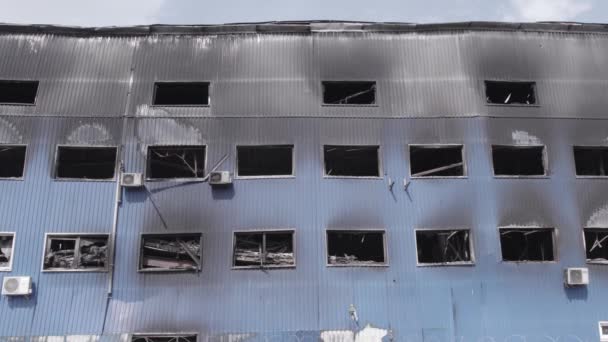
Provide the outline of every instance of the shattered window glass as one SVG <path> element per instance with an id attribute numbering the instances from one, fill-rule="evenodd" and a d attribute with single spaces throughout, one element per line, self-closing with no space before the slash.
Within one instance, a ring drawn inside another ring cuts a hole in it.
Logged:
<path id="1" fill-rule="evenodd" d="M 518 229 L 505 228 L 499 230 L 502 255 L 504 261 L 513 261 L 517 262 L 528 261 L 554 261 L 554 228 L 548 228 Z"/>
<path id="2" fill-rule="evenodd" d="M 170 270 L 175 271 L 193 271 L 200 270 L 202 266 L 202 259 L 201 234 L 147 234 L 142 236 L 142 244 L 141 253 L 140 270 L 153 271 L 155 270 L 162 271 Z"/>
<path id="3" fill-rule="evenodd" d="M 464 175 L 464 166 L 462 149 L 463 145 L 441 145 L 415 146 L 413 145 L 409 147 L 410 153 L 410 165 L 412 177 L 452 177 Z"/>
<path id="4" fill-rule="evenodd" d="M 541 176 L 545 175 L 544 146 L 519 146 L 497 145 L 492 145 L 492 153 L 494 174 L 498 176 Z"/>
<path id="5" fill-rule="evenodd" d="M 78 236 L 62 235 L 60 236 L 48 236 L 44 261 L 44 270 L 63 270 L 67 271 L 71 270 L 92 269 L 105 269 L 107 265 L 107 248 L 108 236 L 92 236 L 86 235 Z"/>
<path id="6" fill-rule="evenodd" d="M 0 104 L 35 104 L 39 81 L 26 81 L 4 80 L 0 80 Z"/>
<path id="7" fill-rule="evenodd" d="M 323 104 L 344 105 L 364 105 L 375 104 L 376 100 L 376 82 L 372 81 L 322 81 L 323 89 Z"/>
<path id="8" fill-rule="evenodd" d="M 386 262 L 385 258 L 384 231 L 327 231 L 328 265 L 335 265 L 357 266 L 374 265 L 384 265 Z"/>
<path id="9" fill-rule="evenodd" d="M 265 145 L 261 146 L 237 146 L 238 176 L 268 176 L 289 175 L 293 175 L 293 145 Z"/>
<path id="10" fill-rule="evenodd" d="M 98 147 L 90 146 L 86 147 L 74 146 L 59 146 L 57 152 L 56 177 L 70 179 L 88 179 L 97 180 L 110 179 L 114 178 L 116 163 L 117 150 L 116 147 Z"/>
<path id="11" fill-rule="evenodd" d="M 14 235 L 10 234 L 0 233 L 0 269 L 6 269 L 10 267 L 13 254 L 13 249 Z"/>
<path id="12" fill-rule="evenodd" d="M 608 147 L 588 147 L 574 146 L 574 154 L 576 171 L 576 175 L 581 176 L 608 176 Z"/>
<path id="13" fill-rule="evenodd" d="M 324 154 L 325 174 L 328 176 L 367 177 L 380 177 L 379 164 L 379 146 L 354 146 L 324 145 Z"/>
<path id="14" fill-rule="evenodd" d="M 460 263 L 470 263 L 472 260 L 470 248 L 469 230 L 418 230 L 416 233 L 416 239 L 418 258 L 418 262 L 422 264 L 437 264 Z"/>
<path id="15" fill-rule="evenodd" d="M 192 178 L 203 178 L 205 175 L 205 146 L 148 146 L 147 175 L 147 179 L 169 179 Z"/>
<path id="16" fill-rule="evenodd" d="M 487 103 L 496 104 L 512 104 L 531 105 L 536 104 L 535 86 L 535 82 L 522 82 L 500 81 L 485 81 Z"/>
<path id="17" fill-rule="evenodd" d="M 132 342 L 197 342 L 197 335 L 133 335 L 131 341 Z"/>
<path id="18" fill-rule="evenodd" d="M 287 267 L 295 265 L 293 242 L 293 232 L 289 231 L 275 231 L 271 232 L 243 232 L 235 233 L 234 240 L 233 267 Z"/>
<path id="19" fill-rule="evenodd" d="M 165 106 L 205 106 L 209 104 L 209 82 L 155 82 L 154 105 Z"/>
<path id="20" fill-rule="evenodd" d="M 586 251 L 586 258 L 588 262 L 608 262 L 608 229 L 602 228 L 585 228 L 584 232 Z"/>
<path id="21" fill-rule="evenodd" d="M 0 145 L 0 178 L 19 178 L 23 177 L 24 166 L 25 164 L 26 146 L 4 145 Z"/>

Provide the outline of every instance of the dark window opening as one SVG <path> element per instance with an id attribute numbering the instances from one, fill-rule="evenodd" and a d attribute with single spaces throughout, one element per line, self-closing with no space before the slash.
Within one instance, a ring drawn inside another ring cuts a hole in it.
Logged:
<path id="1" fill-rule="evenodd" d="M 272 146 L 237 146 L 238 176 L 268 176 L 293 175 L 293 145 L 280 145 Z"/>
<path id="2" fill-rule="evenodd" d="M 608 229 L 596 228 L 586 228 L 584 232 L 586 251 L 586 258 L 588 262 L 608 262 Z"/>
<path id="3" fill-rule="evenodd" d="M 376 100 L 376 82 L 372 81 L 322 81 L 323 89 L 323 103 L 326 104 L 349 105 L 360 105 L 375 104 Z"/>
<path id="4" fill-rule="evenodd" d="M 235 233 L 234 240 L 233 267 L 287 267 L 295 265 L 293 241 L 293 232 L 276 232 L 251 232 Z"/>
<path id="5" fill-rule="evenodd" d="M 0 234 L 0 269 L 5 269 L 11 266 L 11 262 L 13 254 L 13 248 L 14 236 L 11 234 Z"/>
<path id="6" fill-rule="evenodd" d="M 142 242 L 140 264 L 140 270 L 151 271 L 193 271 L 200 270 L 202 266 L 202 257 L 201 234 L 147 234 L 142 236 Z"/>
<path id="7" fill-rule="evenodd" d="M 0 83 L 0 104 L 35 104 L 39 81 L 20 81 L 2 80 Z"/>
<path id="8" fill-rule="evenodd" d="M 366 231 L 327 231 L 328 264 L 333 265 L 382 265 L 386 263 L 384 240 L 384 232 Z"/>
<path id="9" fill-rule="evenodd" d="M 203 178 L 205 174 L 204 172 L 205 162 L 205 146 L 150 146 L 148 149 L 148 157 L 147 178 L 152 179 L 189 178 Z"/>
<path id="10" fill-rule="evenodd" d="M 205 82 L 159 82 L 155 84 L 154 105 L 169 106 L 205 106 L 209 104 L 209 83 Z"/>
<path id="11" fill-rule="evenodd" d="M 20 146 L 0 145 L 0 178 L 19 178 L 23 177 L 23 173 L 25 164 L 26 148 L 25 146 Z"/>
<path id="12" fill-rule="evenodd" d="M 608 147 L 580 147 L 574 146 L 574 154 L 576 171 L 576 175 L 583 176 L 608 176 Z"/>
<path id="13" fill-rule="evenodd" d="M 553 240 L 554 230 L 551 228 L 527 229 L 512 229 L 500 229 L 500 239 L 502 255 L 504 261 L 513 261 L 517 262 L 526 261 L 554 261 L 554 238 Z"/>
<path id="14" fill-rule="evenodd" d="M 160 335 L 133 335 L 130 342 L 197 342 L 197 335 L 167 335 L 164 334 Z"/>
<path id="15" fill-rule="evenodd" d="M 47 239 L 43 270 L 66 270 L 99 269 L 105 269 L 107 264 L 107 248 L 108 236 L 94 236 L 84 235 L 80 236 L 75 235 L 71 236 L 49 236 Z"/>
<path id="16" fill-rule="evenodd" d="M 485 81 L 487 102 L 493 104 L 515 104 L 532 105 L 536 103 L 535 86 L 535 82 L 519 82 L 497 81 Z"/>
<path id="17" fill-rule="evenodd" d="M 114 178 L 117 149 L 114 147 L 81 147 L 59 146 L 57 154 L 56 178 L 101 180 Z"/>
<path id="18" fill-rule="evenodd" d="M 379 177 L 379 146 L 347 146 L 325 145 L 324 152 L 325 174 L 329 176 L 342 176 L 365 177 Z"/>
<path id="19" fill-rule="evenodd" d="M 472 260 L 470 247 L 469 230 L 420 230 L 416 232 L 416 238 L 418 261 L 419 263 L 434 264 L 461 263 L 471 263 Z"/>
<path id="20" fill-rule="evenodd" d="M 492 156 L 493 160 L 494 174 L 500 176 L 540 176 L 545 175 L 544 150 L 544 146 L 510 146 L 492 145 Z"/>
<path id="21" fill-rule="evenodd" d="M 412 177 L 445 177 L 464 176 L 464 164 L 463 159 L 462 146 L 410 146 L 410 164 Z"/>

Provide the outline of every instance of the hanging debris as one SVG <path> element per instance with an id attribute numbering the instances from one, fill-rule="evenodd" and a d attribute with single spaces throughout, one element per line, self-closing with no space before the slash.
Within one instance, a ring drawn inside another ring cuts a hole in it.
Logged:
<path id="1" fill-rule="evenodd" d="M 472 261 L 471 248 L 468 230 L 418 230 L 416 233 L 416 244 L 417 248 L 418 262 L 422 264 L 444 264 L 463 263 L 470 264 Z"/>
<path id="2" fill-rule="evenodd" d="M 235 243 L 233 257 L 233 266 L 238 267 L 285 267 L 295 265 L 293 245 L 293 232 L 240 232 L 235 234 Z"/>
<path id="3" fill-rule="evenodd" d="M 409 149 L 410 153 L 410 165 L 412 177 L 451 177 L 464 175 L 463 149 L 462 145 L 436 145 L 416 146 L 412 145 Z"/>
<path id="4" fill-rule="evenodd" d="M 201 234 L 156 234 L 152 235 L 142 235 L 142 255 L 141 259 L 140 270 L 198 270 L 202 267 L 201 258 L 202 253 L 201 242 Z"/>
<path id="5" fill-rule="evenodd" d="M 536 99 L 535 90 L 536 86 L 535 82 L 522 82 L 500 81 L 485 81 L 487 103 L 496 104 L 510 104 L 531 105 L 536 104 Z"/>
<path id="6" fill-rule="evenodd" d="M 205 146 L 148 146 L 147 174 L 147 178 L 152 179 L 198 178 L 203 178 L 205 174 Z"/>
<path id="7" fill-rule="evenodd" d="M 586 228 L 584 231 L 585 242 L 586 252 L 586 258 L 588 262 L 608 262 L 608 229 L 600 228 Z"/>
<path id="8" fill-rule="evenodd" d="M 519 229 L 505 228 L 500 230 L 500 239 L 502 255 L 504 261 L 513 261 L 517 262 L 534 261 L 554 261 L 554 228 L 541 228 Z"/>
<path id="9" fill-rule="evenodd" d="M 107 246 L 108 236 L 93 236 L 61 235 L 59 236 L 49 236 L 47 239 L 47 245 L 44 262 L 44 270 L 64 270 L 64 271 L 83 269 L 104 269 L 107 265 Z"/>
<path id="10" fill-rule="evenodd" d="M 375 104 L 376 100 L 376 82 L 372 81 L 322 81 L 323 91 L 323 104 L 344 105 L 368 105 Z"/>

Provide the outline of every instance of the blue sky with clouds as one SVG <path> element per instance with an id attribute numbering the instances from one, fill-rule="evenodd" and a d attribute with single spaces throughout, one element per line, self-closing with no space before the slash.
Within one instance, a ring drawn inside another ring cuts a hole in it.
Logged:
<path id="1" fill-rule="evenodd" d="M 0 0 L 0 22 L 10 23 L 41 24 L 54 24 L 84 26 L 115 26 L 159 23 L 168 24 L 215 24 L 219 23 L 284 20 L 317 20 L 324 19 L 345 20 L 413 22 L 417 23 L 471 21 L 568 21 L 608 23 L 608 0 L 406 0 L 310 0 L 297 2 L 286 0 L 105 0 L 101 1 L 83 0 Z"/>

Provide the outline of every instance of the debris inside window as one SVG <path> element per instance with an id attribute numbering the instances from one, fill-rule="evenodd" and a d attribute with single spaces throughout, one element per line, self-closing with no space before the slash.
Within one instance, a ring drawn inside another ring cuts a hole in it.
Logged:
<path id="1" fill-rule="evenodd" d="M 499 81 L 485 81 L 487 102 L 493 104 L 513 104 L 532 105 L 536 103 L 535 86 L 535 82 L 521 82 Z"/>
<path id="2" fill-rule="evenodd" d="M 13 253 L 13 249 L 14 235 L 10 234 L 0 234 L 0 269 L 8 269 L 11 265 L 11 261 Z"/>
<path id="3" fill-rule="evenodd" d="M 233 267 L 239 267 L 257 268 L 260 267 L 289 267 L 295 265 L 293 242 L 293 232 L 289 231 L 274 231 L 270 232 L 243 232 L 235 233 L 234 238 L 234 244 Z"/>
<path id="4" fill-rule="evenodd" d="M 24 166 L 25 164 L 26 146 L 0 145 L 0 178 L 19 178 L 23 177 Z"/>
<path id="5" fill-rule="evenodd" d="M 197 342 L 197 335 L 169 335 L 162 334 L 158 335 L 133 335 L 130 342 Z"/>
<path id="6" fill-rule="evenodd" d="M 58 235 L 47 237 L 46 247 L 43 270 L 60 270 L 64 271 L 89 269 L 102 270 L 106 268 L 108 236 L 72 235 Z"/>
<path id="7" fill-rule="evenodd" d="M 574 146 L 574 154 L 576 171 L 576 175 L 581 176 L 608 176 L 608 147 L 584 147 Z"/>
<path id="8" fill-rule="evenodd" d="M 504 261 L 513 261 L 517 262 L 530 261 L 554 261 L 554 229 L 550 228 L 526 229 L 516 229 L 506 228 L 500 230 L 500 239 L 502 255 Z"/>
<path id="9" fill-rule="evenodd" d="M 545 175 L 544 146 L 518 146 L 492 145 L 492 156 L 493 160 L 494 174 L 498 176 L 540 176 Z"/>
<path id="10" fill-rule="evenodd" d="M 327 231 L 328 264 L 333 265 L 362 266 L 384 265 L 386 262 L 384 240 L 384 231 Z"/>
<path id="11" fill-rule="evenodd" d="M 147 177 L 150 179 L 201 178 L 205 177 L 205 146 L 148 146 L 148 162 Z"/>
<path id="12" fill-rule="evenodd" d="M 194 271 L 202 269 L 202 257 L 201 234 L 147 234 L 142 236 L 142 241 L 140 270 L 151 271 Z"/>
<path id="13" fill-rule="evenodd" d="M 323 89 L 323 104 L 346 105 L 364 105 L 375 104 L 376 100 L 376 82 L 372 81 L 322 81 Z"/>
<path id="14" fill-rule="evenodd" d="M 471 263 L 472 261 L 470 246 L 469 230 L 418 230 L 416 233 L 416 238 L 418 262 L 422 264 L 440 264 L 463 263 Z"/>
<path id="15" fill-rule="evenodd" d="M 238 176 L 268 176 L 293 175 L 293 145 L 268 145 L 266 146 L 237 146 L 238 172 Z"/>
<path id="16" fill-rule="evenodd" d="M 117 149 L 114 147 L 96 147 L 92 146 L 86 147 L 59 146 L 57 153 L 56 178 L 79 179 L 86 179 L 97 180 L 110 179 L 114 178 L 116 163 Z"/>
<path id="17" fill-rule="evenodd" d="M 324 152 L 325 174 L 329 176 L 373 177 L 379 177 L 380 173 L 379 168 L 379 146 L 348 146 L 324 145 Z"/>
<path id="18" fill-rule="evenodd" d="M 608 263 L 608 229 L 600 228 L 585 228 L 584 232 L 586 251 L 586 258 L 588 262 L 601 262 Z"/>
<path id="19" fill-rule="evenodd" d="M 427 146 L 410 146 L 410 165 L 412 177 L 451 177 L 464 175 L 464 166 L 462 149 L 462 145 L 449 145 L 437 146 L 429 145 Z"/>
<path id="20" fill-rule="evenodd" d="M 205 82 L 155 82 L 154 105 L 167 106 L 205 106 L 209 104 L 209 83 Z"/>
<path id="21" fill-rule="evenodd" d="M 0 104 L 35 104 L 39 81 L 24 81 L 4 80 L 0 80 Z"/>

